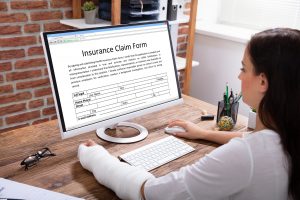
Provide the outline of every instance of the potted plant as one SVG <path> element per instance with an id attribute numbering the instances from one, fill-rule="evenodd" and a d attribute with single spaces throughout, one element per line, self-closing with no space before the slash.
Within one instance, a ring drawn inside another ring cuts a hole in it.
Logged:
<path id="1" fill-rule="evenodd" d="M 253 107 L 249 112 L 248 119 L 248 128 L 255 129 L 256 125 L 256 111 Z"/>
<path id="2" fill-rule="evenodd" d="M 96 7 L 93 1 L 87 1 L 83 4 L 82 8 L 84 12 L 84 15 L 85 21 L 87 24 L 91 24 L 95 23 L 96 11 Z"/>

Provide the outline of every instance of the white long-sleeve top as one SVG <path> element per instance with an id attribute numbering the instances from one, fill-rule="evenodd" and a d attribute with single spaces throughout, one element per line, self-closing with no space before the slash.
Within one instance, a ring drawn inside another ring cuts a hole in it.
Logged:
<path id="1" fill-rule="evenodd" d="M 278 134 L 270 130 L 263 130 L 252 134 L 248 134 L 242 138 L 234 138 L 228 143 L 216 149 L 192 165 L 181 168 L 179 171 L 173 172 L 161 177 L 149 179 L 146 183 L 144 189 L 146 200 L 159 199 L 167 200 L 171 199 L 186 200 L 184 199 L 215 200 L 283 200 L 288 199 L 288 165 L 287 160 L 282 148 Z"/>

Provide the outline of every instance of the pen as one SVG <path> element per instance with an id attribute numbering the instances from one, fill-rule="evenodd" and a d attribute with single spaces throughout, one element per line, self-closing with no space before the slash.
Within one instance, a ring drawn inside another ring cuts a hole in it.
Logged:
<path id="1" fill-rule="evenodd" d="M 229 102 L 231 106 L 234 102 L 234 97 L 233 92 L 231 87 L 230 97 L 229 95 Z"/>
<path id="2" fill-rule="evenodd" d="M 229 116 L 229 102 L 228 89 L 228 82 L 226 82 L 226 104 L 227 116 Z"/>
<path id="3" fill-rule="evenodd" d="M 223 95 L 224 105 L 226 105 L 226 93 L 224 91 Z"/>
<path id="4" fill-rule="evenodd" d="M 234 103 L 238 102 L 242 96 L 242 95 L 241 91 L 238 96 L 235 98 Z"/>
<path id="5" fill-rule="evenodd" d="M 223 108 L 224 113 L 222 114 L 226 115 L 227 111 L 226 112 L 227 108 L 226 106 L 227 104 L 226 97 L 226 93 L 224 92 L 223 96 L 224 106 L 224 110 Z"/>

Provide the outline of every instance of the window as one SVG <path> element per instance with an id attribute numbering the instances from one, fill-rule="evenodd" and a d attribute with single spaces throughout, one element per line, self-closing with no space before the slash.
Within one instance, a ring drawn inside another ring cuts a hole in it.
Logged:
<path id="1" fill-rule="evenodd" d="M 300 28 L 300 0 L 233 0 L 199 0 L 199 11 L 198 19 L 208 20 L 217 22 L 217 23 L 249 28 L 256 29 L 263 29 L 275 27 L 283 27 Z M 209 15 L 208 10 L 204 11 L 203 9 L 210 9 L 211 11 Z"/>

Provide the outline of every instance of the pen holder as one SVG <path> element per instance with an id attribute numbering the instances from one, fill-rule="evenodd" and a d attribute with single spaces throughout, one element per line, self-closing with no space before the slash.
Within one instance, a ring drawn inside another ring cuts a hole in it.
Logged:
<path id="1" fill-rule="evenodd" d="M 223 104 L 225 103 L 224 102 L 223 100 L 218 102 L 218 107 L 216 123 L 218 124 L 219 121 L 222 116 L 228 116 L 232 118 L 234 123 L 232 124 L 235 125 L 237 121 L 238 112 L 239 102 L 235 102 L 229 105 L 227 110 L 227 106 Z"/>

